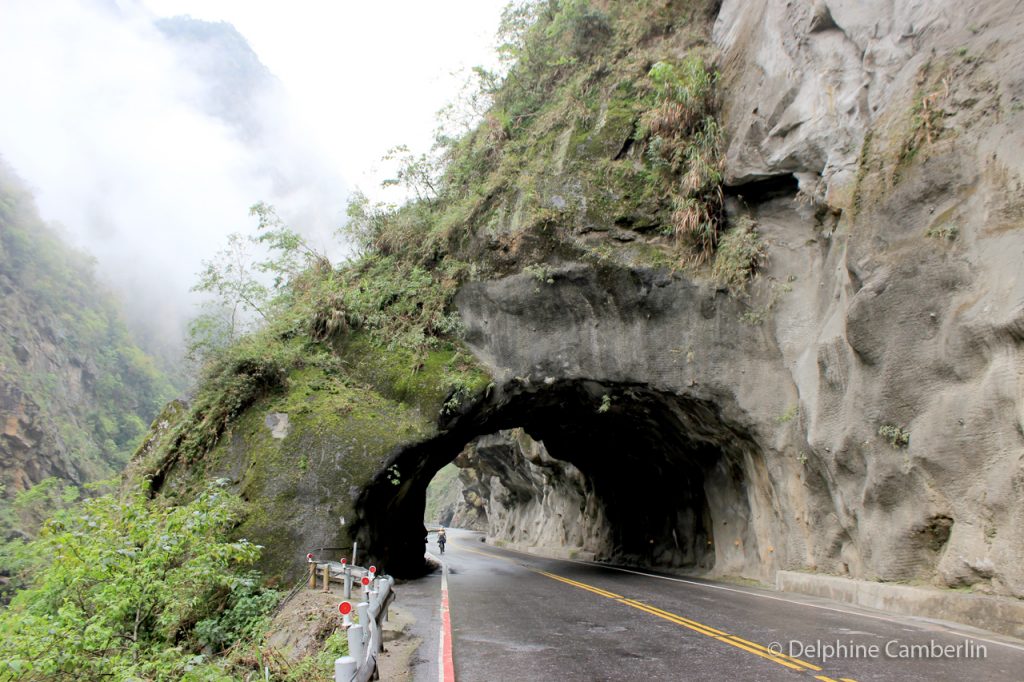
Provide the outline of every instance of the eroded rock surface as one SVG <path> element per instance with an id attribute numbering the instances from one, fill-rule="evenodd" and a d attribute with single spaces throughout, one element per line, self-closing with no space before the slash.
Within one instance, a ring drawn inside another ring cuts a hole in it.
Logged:
<path id="1" fill-rule="evenodd" d="M 631 145 L 636 107 L 618 86 L 604 93 L 589 130 L 569 129 L 538 142 L 529 164 L 537 191 L 488 195 L 484 220 L 460 237 L 485 274 L 465 283 L 456 299 L 468 348 L 494 380 L 472 397 L 449 390 L 428 405 L 409 399 L 406 375 L 371 381 L 384 400 L 363 418 L 376 426 L 371 443 L 358 434 L 359 424 L 343 420 L 309 438 L 316 421 L 298 419 L 300 408 L 322 414 L 323 398 L 266 402 L 219 446 L 216 470 L 230 470 L 243 488 L 286 503 L 253 529 L 270 538 L 286 518 L 293 552 L 304 537 L 330 535 L 329 523 L 298 531 L 295 524 L 322 509 L 348 518 L 347 531 L 394 573 L 423 570 L 423 509 L 427 480 L 461 453 L 469 512 L 496 538 L 526 546 L 584 551 L 600 559 L 768 579 L 783 568 L 890 581 L 920 581 L 1024 598 L 1024 357 L 1024 283 L 1019 276 L 1024 247 L 1024 53 L 1024 17 L 1010 0 L 973 7 L 955 2 L 725 1 L 710 33 L 720 69 L 721 121 L 729 143 L 724 168 L 727 224 L 752 224 L 768 255 L 757 276 L 742 292 L 717 283 L 705 267 L 680 268 L 665 256 L 664 201 L 650 210 L 636 187 L 594 185 L 601 178 L 642 178 L 644 158 Z M 646 35 L 646 47 L 660 40 L 668 59 L 701 42 L 697 19 L 686 34 Z M 293 430 L 282 440 L 273 439 L 264 420 L 268 411 L 288 413 Z M 256 434 L 286 456 L 267 469 L 248 438 Z M 404 435 L 377 423 L 398 414 L 408 426 Z"/>
<path id="2" fill-rule="evenodd" d="M 1024 284 L 1019 276 L 1024 248 L 1021 154 L 1024 99 L 1024 49 L 1020 44 L 1021 17 L 1012 4 L 819 2 L 724 2 L 713 31 L 724 73 L 723 102 L 730 143 L 726 171 L 732 215 L 749 214 L 769 246 L 768 265 L 745 302 L 700 281 L 640 269 L 612 274 L 588 264 L 563 262 L 546 270 L 547 282 L 524 275 L 469 285 L 458 299 L 473 350 L 504 383 L 540 385 L 572 379 L 633 383 L 707 401 L 721 410 L 723 422 L 748 434 L 751 446 L 734 463 L 740 491 L 731 498 L 714 493 L 705 473 L 706 497 L 724 503 L 713 523 L 732 519 L 730 531 L 713 525 L 717 569 L 764 577 L 784 567 L 885 580 L 922 580 L 1024 597 L 1024 574 L 1019 565 L 1024 512 L 1024 358 Z M 503 509 L 504 526 L 517 528 L 536 514 Z M 725 558 L 720 547 L 744 545 L 743 558 Z M 513 534 L 490 524 L 496 536 L 511 539 Z"/>
<path id="3" fill-rule="evenodd" d="M 611 530 L 591 481 L 574 465 L 550 456 L 543 444 L 532 439 L 520 428 L 482 437 L 469 445 L 454 461 L 459 468 L 464 502 L 450 523 L 455 526 L 486 531 L 490 537 L 500 539 L 520 548 L 534 548 L 576 556 L 594 556 L 613 552 Z"/>

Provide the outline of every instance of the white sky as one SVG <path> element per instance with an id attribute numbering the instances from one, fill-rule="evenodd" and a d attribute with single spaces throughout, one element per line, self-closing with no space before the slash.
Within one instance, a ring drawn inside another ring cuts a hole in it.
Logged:
<path id="1" fill-rule="evenodd" d="M 204 260 L 213 256 L 230 232 L 251 232 L 256 225 L 247 208 L 259 200 L 269 201 L 336 260 L 346 251 L 330 234 L 343 222 L 344 196 L 357 186 L 373 198 L 397 199 L 378 188 L 391 169 L 379 168 L 379 158 L 398 143 L 426 152 L 435 126 L 435 113 L 456 96 L 470 66 L 493 63 L 493 38 L 505 0 L 384 1 L 364 0 L 0 0 L 0 154 L 32 188 L 44 219 L 64 225 L 71 239 L 98 257 L 101 273 L 121 291 L 132 314 L 161 319 L 163 336 L 179 336 L 185 320 L 193 315 L 194 297 L 188 293 Z M 196 108 L 204 87 L 152 25 L 153 17 L 183 15 L 233 24 L 286 90 L 288 102 L 274 102 L 286 115 L 269 118 L 282 129 L 259 150 L 246 145 L 224 123 Z M 279 197 L 267 164 L 303 186 Z"/>
<path id="2" fill-rule="evenodd" d="M 372 196 L 381 196 L 379 182 L 389 176 L 378 162 L 388 149 L 400 143 L 421 151 L 428 149 L 435 126 L 434 114 L 453 99 L 471 66 L 493 63 L 494 36 L 505 0 L 292 0 L 288 2 L 241 0 L 141 0 L 144 5 L 161 17 L 187 14 L 199 19 L 230 22 L 246 37 L 263 62 L 284 83 L 296 114 L 348 182 Z"/>

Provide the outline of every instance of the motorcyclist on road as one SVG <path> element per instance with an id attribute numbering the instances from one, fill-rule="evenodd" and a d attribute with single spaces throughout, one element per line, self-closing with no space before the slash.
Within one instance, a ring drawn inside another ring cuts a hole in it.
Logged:
<path id="1" fill-rule="evenodd" d="M 447 540 L 446 536 L 446 532 L 443 527 L 439 529 L 437 536 L 437 541 L 440 553 L 443 554 L 445 550 L 445 545 Z"/>

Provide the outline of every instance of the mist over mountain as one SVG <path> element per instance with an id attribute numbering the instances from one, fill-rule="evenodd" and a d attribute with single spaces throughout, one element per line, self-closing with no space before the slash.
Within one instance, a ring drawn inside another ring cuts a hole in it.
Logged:
<path id="1" fill-rule="evenodd" d="M 173 395 L 173 388 L 151 358 L 140 349 L 126 327 L 116 298 L 97 281 L 93 258 L 66 245 L 57 231 L 40 220 L 32 198 L 19 181 L 0 161 L 0 367 L 0 496 L 24 490 L 51 475 L 78 485 L 119 471 L 163 403 Z"/>
<path id="2" fill-rule="evenodd" d="M 266 139 L 269 132 L 263 112 L 273 96 L 282 97 L 281 84 L 270 72 L 237 29 L 227 22 L 209 22 L 186 16 L 157 19 L 153 24 L 173 45 L 183 66 L 200 77 L 203 86 L 202 97 L 196 103 L 200 109 L 230 125 L 247 141 L 257 142 Z"/>
<path id="3" fill-rule="evenodd" d="M 19 67 L 0 72 L 0 89 L 14 106 L 0 111 L 0 152 L 34 191 L 42 218 L 62 224 L 75 244 L 96 256 L 102 278 L 122 295 L 129 324 L 144 346 L 171 368 L 181 359 L 185 326 L 195 312 L 197 297 L 189 292 L 203 259 L 213 255 L 231 232 L 250 232 L 255 224 L 247 209 L 259 200 L 274 205 L 282 217 L 318 247 L 327 250 L 343 214 L 346 187 L 290 111 L 285 90 L 233 25 L 182 17 L 158 19 L 136 3 L 74 2 L 59 0 L 43 9 L 23 2 L 7 9 L 0 30 L 0 60 Z"/>

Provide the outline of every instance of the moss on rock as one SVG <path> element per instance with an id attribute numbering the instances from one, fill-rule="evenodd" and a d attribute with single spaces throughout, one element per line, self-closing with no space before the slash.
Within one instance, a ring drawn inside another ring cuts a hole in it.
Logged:
<path id="1" fill-rule="evenodd" d="M 371 334 L 358 331 L 337 340 L 327 355 L 318 343 L 320 352 L 295 361 L 276 385 L 243 406 L 227 420 L 209 448 L 181 457 L 182 434 L 205 423 L 202 414 L 178 401 L 171 403 L 154 423 L 150 436 L 136 455 L 129 477 L 141 480 L 160 472 L 154 483 L 157 493 L 171 499 L 188 500 L 210 480 L 225 478 L 248 504 L 246 516 L 236 533 L 265 547 L 259 566 L 269 575 L 294 580 L 304 572 L 305 553 L 323 547 L 348 547 L 351 543 L 347 528 L 353 517 L 353 501 L 363 486 L 384 473 L 389 455 L 400 445 L 420 441 L 436 433 L 440 419 L 461 401 L 484 390 L 491 380 L 454 341 L 439 343 L 430 348 L 388 347 L 377 342 Z M 208 395 L 203 405 L 216 398 Z M 210 383 L 200 390 L 211 391 Z"/>

